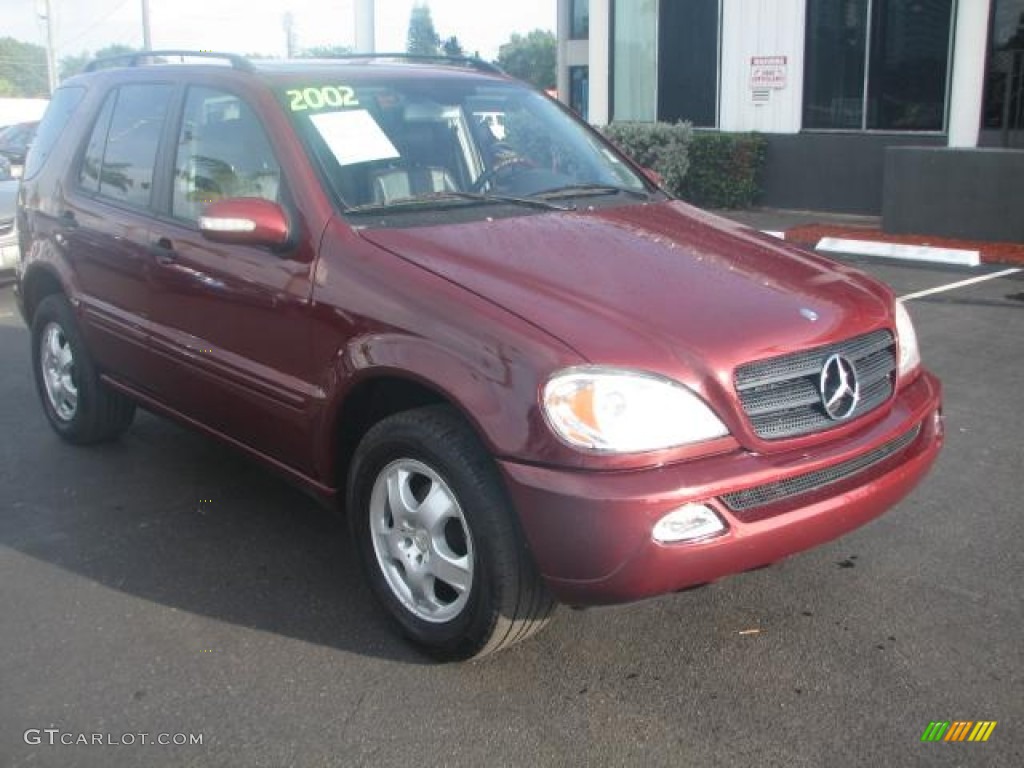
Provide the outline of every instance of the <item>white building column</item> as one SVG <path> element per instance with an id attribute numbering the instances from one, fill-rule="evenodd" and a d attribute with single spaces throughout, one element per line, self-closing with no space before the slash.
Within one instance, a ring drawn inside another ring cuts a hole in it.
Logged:
<path id="1" fill-rule="evenodd" d="M 355 43 L 355 53 L 375 53 L 375 0 L 355 0 L 354 9 Z"/>
<path id="2" fill-rule="evenodd" d="M 991 0 L 958 0 L 955 24 L 955 39 L 949 112 L 948 143 L 950 147 L 977 147 L 979 137 L 986 64 Z"/>
<path id="3" fill-rule="evenodd" d="M 611 50 L 611 0 L 590 0 L 589 39 L 589 123 L 600 126 L 607 125 L 610 120 L 610 72 Z"/>

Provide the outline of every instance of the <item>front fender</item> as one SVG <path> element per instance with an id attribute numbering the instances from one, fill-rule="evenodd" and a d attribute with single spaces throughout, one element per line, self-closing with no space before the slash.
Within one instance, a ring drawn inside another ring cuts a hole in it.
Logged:
<path id="1" fill-rule="evenodd" d="M 513 349 L 500 350 L 483 346 L 474 349 L 447 347 L 435 340 L 395 333 L 371 334 L 354 339 L 344 350 L 339 360 L 341 380 L 345 382 L 345 391 L 349 392 L 371 380 L 385 378 L 405 379 L 432 391 L 458 409 L 476 430 L 493 454 L 500 456 L 521 456 L 531 451 L 531 429 L 534 425 L 539 373 L 531 360 L 525 359 Z"/>

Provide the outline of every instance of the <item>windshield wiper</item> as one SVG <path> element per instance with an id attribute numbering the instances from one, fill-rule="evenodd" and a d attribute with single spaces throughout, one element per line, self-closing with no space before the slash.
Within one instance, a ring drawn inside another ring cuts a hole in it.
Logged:
<path id="1" fill-rule="evenodd" d="M 532 197 L 546 200 L 575 197 L 623 194 L 646 200 L 650 199 L 650 194 L 645 191 L 622 186 L 595 183 L 593 184 L 578 184 L 559 187 L 534 193 Z"/>
<path id="2" fill-rule="evenodd" d="M 449 194 L 467 200 L 472 200 L 487 203 L 505 203 L 549 210 L 558 210 L 565 211 L 576 210 L 574 205 L 560 205 L 541 199 L 534 198 L 490 193 L 456 192 L 442 193 Z"/>
<path id="3" fill-rule="evenodd" d="M 502 195 L 453 191 L 447 191 L 399 199 L 390 202 L 372 203 L 349 207 L 344 212 L 357 214 L 399 210 L 411 208 L 427 207 L 462 202 L 481 204 L 511 204 L 538 209 L 566 211 L 573 210 L 575 206 L 564 206 L 539 199 Z"/>

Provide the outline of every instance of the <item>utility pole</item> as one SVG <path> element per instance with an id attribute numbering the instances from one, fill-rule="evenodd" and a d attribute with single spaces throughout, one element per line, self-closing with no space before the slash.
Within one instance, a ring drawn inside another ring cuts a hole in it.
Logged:
<path id="1" fill-rule="evenodd" d="M 55 42 L 56 30 L 55 20 L 53 16 L 52 4 L 51 0 L 45 0 L 45 11 L 47 34 L 47 44 L 46 49 L 48 76 L 48 84 L 51 95 L 58 85 L 58 72 L 56 60 L 56 44 Z"/>
<path id="2" fill-rule="evenodd" d="M 375 53 L 375 0 L 356 0 L 354 8 L 355 44 L 355 53 Z"/>
<path id="3" fill-rule="evenodd" d="M 285 33 L 286 49 L 286 57 L 290 59 L 295 57 L 295 26 L 294 15 L 289 11 L 283 15 L 283 29 Z"/>
<path id="4" fill-rule="evenodd" d="M 152 50 L 150 14 L 149 0 L 141 0 L 142 4 L 142 16 L 143 38 L 143 50 Z"/>

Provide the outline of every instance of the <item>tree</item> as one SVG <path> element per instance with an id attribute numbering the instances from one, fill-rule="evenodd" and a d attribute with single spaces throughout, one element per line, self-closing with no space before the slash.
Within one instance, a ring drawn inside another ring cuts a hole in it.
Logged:
<path id="1" fill-rule="evenodd" d="M 19 41 L 11 37 L 0 38 L 0 82 L 5 82 L 6 95 L 17 97 L 33 97 L 46 98 L 49 94 L 49 85 L 45 49 L 40 46 Z"/>
<path id="2" fill-rule="evenodd" d="M 509 40 L 499 48 L 498 63 L 508 74 L 531 83 L 537 87 L 544 90 L 556 88 L 557 41 L 553 32 L 537 29 L 524 36 L 514 33 Z"/>
<path id="3" fill-rule="evenodd" d="M 464 50 L 456 35 L 444 40 L 441 47 L 445 56 L 452 57 L 462 57 L 466 55 Z"/>
<path id="4" fill-rule="evenodd" d="M 435 28 L 429 7 L 425 4 L 418 3 L 412 7 L 410 18 L 407 40 L 407 53 L 415 55 L 434 56 L 439 55 L 441 39 Z"/>
<path id="5" fill-rule="evenodd" d="M 85 51 L 77 55 L 68 56 L 61 59 L 59 68 L 61 80 L 83 72 L 87 64 L 94 60 L 125 54 L 137 52 L 139 49 L 124 44 L 112 44 L 98 50 L 95 54 Z"/>
<path id="6" fill-rule="evenodd" d="M 298 55 L 301 58 L 327 58 L 346 55 L 353 53 L 350 47 L 339 45 L 322 45 L 308 48 L 302 49 Z"/>

